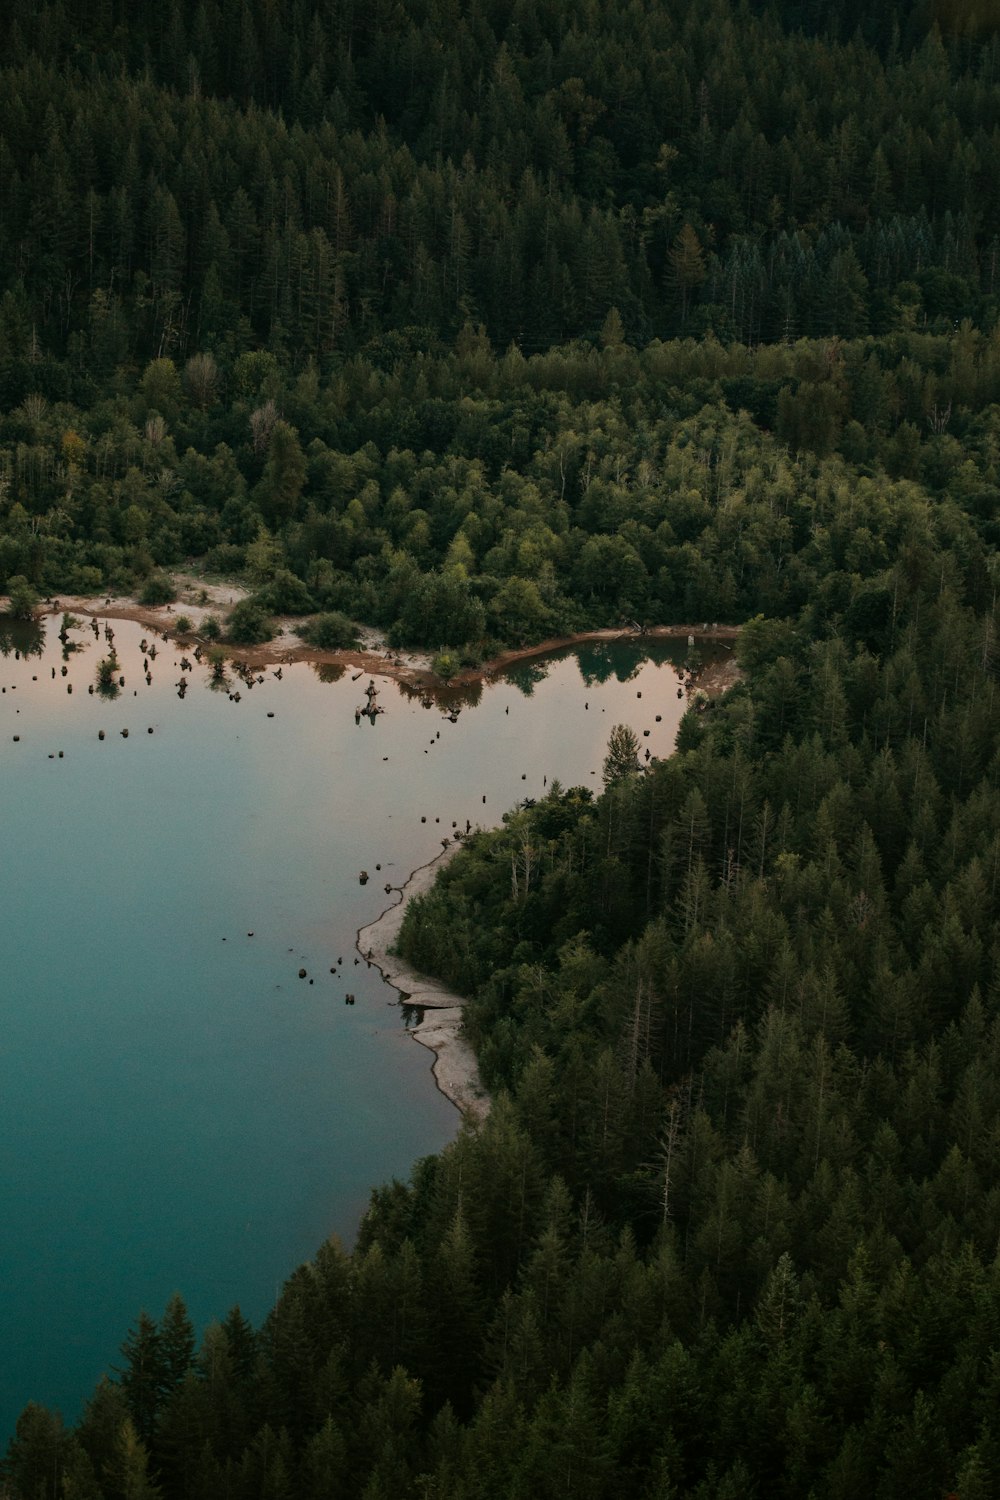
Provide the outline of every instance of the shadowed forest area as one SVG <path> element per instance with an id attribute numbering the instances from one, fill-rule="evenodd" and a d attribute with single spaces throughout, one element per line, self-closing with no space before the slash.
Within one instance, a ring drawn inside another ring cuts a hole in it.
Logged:
<path id="1" fill-rule="evenodd" d="M 0 24 L 0 584 L 26 609 L 33 594 L 154 590 L 178 566 L 246 582 L 250 636 L 266 637 L 275 614 L 342 616 L 473 665 L 505 647 L 598 625 L 740 623 L 740 684 L 684 716 L 674 757 L 644 770 L 619 734 L 599 793 L 560 785 L 471 840 L 406 916 L 401 951 L 462 994 L 492 1113 L 402 1182 L 377 1187 L 353 1251 L 330 1242 L 292 1276 L 259 1330 L 233 1309 L 197 1339 L 179 1296 L 127 1332 L 120 1364 L 74 1424 L 29 1404 L 5 1461 L 13 1500 L 417 1500 L 803 1497 L 985 1500 L 1000 1490 L 1000 930 L 1000 712 L 997 598 L 1000 438 L 1000 7 L 952 0 L 912 5 L 532 0 L 319 0 L 8 2 Z"/>

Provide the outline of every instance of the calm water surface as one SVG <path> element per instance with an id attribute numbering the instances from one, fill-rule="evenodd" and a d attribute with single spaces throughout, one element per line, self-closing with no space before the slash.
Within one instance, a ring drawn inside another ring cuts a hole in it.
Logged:
<path id="1" fill-rule="evenodd" d="M 378 679 L 383 715 L 354 722 L 368 680 L 297 664 L 249 690 L 234 678 L 241 702 L 209 689 L 207 668 L 181 674 L 179 649 L 159 639 L 149 687 L 142 672 L 142 626 L 112 621 L 125 686 L 113 702 L 87 693 L 107 644 L 87 627 L 69 635 L 78 648 L 65 655 L 54 619 L 33 631 L 0 626 L 0 1371 L 0 1447 L 29 1398 L 75 1415 L 142 1306 L 158 1317 L 172 1291 L 181 1291 L 198 1326 L 236 1304 L 259 1322 L 286 1276 L 332 1232 L 350 1242 L 372 1184 L 399 1175 L 454 1136 L 460 1117 L 432 1086 L 430 1054 L 407 1037 L 393 993 L 355 957 L 354 934 L 387 904 L 383 889 L 437 853 L 453 822 L 492 824 L 519 798 L 543 795 L 546 777 L 598 787 L 608 732 L 615 722 L 631 723 L 653 755 L 669 754 L 682 708 L 674 665 L 684 646 L 590 646 L 524 665 L 508 678 L 451 696 L 457 723 L 387 679 Z"/>

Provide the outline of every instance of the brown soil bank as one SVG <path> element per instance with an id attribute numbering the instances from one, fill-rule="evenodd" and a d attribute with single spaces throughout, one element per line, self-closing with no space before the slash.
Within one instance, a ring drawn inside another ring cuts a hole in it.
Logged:
<path id="1" fill-rule="evenodd" d="M 253 647 L 221 642 L 228 656 L 254 667 L 301 662 L 356 670 L 385 676 L 419 690 L 430 691 L 441 685 L 441 679 L 431 670 L 429 653 L 389 649 L 378 631 L 366 630 L 361 646 L 340 650 L 321 650 L 303 643 L 293 632 L 294 620 L 281 618 L 273 640 Z M 180 599 L 175 605 L 145 606 L 134 599 L 66 596 L 42 607 L 41 613 L 69 612 L 84 616 L 133 620 L 153 630 L 184 640 L 198 639 L 204 619 L 211 615 L 224 615 L 228 606 L 246 595 L 238 585 L 214 586 L 207 605 Z M 589 641 L 647 641 L 697 636 L 700 640 L 736 641 L 741 627 L 704 623 L 654 626 L 642 631 L 631 628 L 603 628 L 557 637 L 506 651 L 477 667 L 464 670 L 450 680 L 448 686 L 457 687 L 491 679 L 517 663 Z M 697 675 L 698 686 L 715 697 L 740 678 L 734 660 L 710 665 Z M 185 614 L 192 622 L 192 631 L 179 634 L 175 621 Z"/>

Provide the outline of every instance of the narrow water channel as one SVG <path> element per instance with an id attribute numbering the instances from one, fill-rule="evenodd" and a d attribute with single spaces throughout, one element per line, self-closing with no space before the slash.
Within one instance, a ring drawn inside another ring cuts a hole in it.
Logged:
<path id="1" fill-rule="evenodd" d="M 377 679 L 379 716 L 355 721 L 369 678 L 301 665 L 260 669 L 263 681 L 211 690 L 206 666 L 181 671 L 182 650 L 159 639 L 146 683 L 141 625 L 112 621 L 122 686 L 113 701 L 89 692 L 109 643 L 88 624 L 60 643 L 58 617 L 34 629 L 0 629 L 0 1340 L 0 1446 L 29 1398 L 75 1415 L 142 1306 L 158 1317 L 169 1294 L 180 1290 L 198 1326 L 237 1303 L 254 1322 L 264 1316 L 284 1278 L 332 1232 L 350 1242 L 372 1183 L 407 1175 L 414 1159 L 443 1147 L 460 1121 L 432 1084 L 430 1054 L 407 1037 L 394 993 L 354 958 L 353 935 L 388 903 L 384 889 L 433 856 L 455 826 L 492 824 L 519 799 L 542 795 L 551 778 L 597 787 L 612 724 L 631 723 L 651 756 L 669 755 L 684 703 L 677 695 L 682 643 L 586 645 L 433 703 L 387 679 Z"/>

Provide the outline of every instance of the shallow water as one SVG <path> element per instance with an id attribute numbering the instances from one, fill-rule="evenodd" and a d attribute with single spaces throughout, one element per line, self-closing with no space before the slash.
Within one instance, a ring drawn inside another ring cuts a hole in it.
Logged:
<path id="1" fill-rule="evenodd" d="M 350 1242 L 372 1183 L 407 1174 L 416 1157 L 438 1150 L 455 1134 L 460 1117 L 433 1087 L 430 1054 L 407 1037 L 395 996 L 354 954 L 354 933 L 388 904 L 383 888 L 436 854 L 455 823 L 493 823 L 519 798 L 543 795 L 546 779 L 597 786 L 611 725 L 628 721 L 654 756 L 669 754 L 684 703 L 676 698 L 678 643 L 585 647 L 521 665 L 511 677 L 451 695 L 458 722 L 386 679 L 378 679 L 383 715 L 354 722 L 367 682 L 301 665 L 262 669 L 264 683 L 212 692 L 205 666 L 181 674 L 179 649 L 158 639 L 150 687 L 142 675 L 141 626 L 112 621 L 125 686 L 113 702 L 87 692 L 108 643 L 85 626 L 69 637 L 80 648 L 65 656 L 52 618 L 39 630 L 0 631 L 0 1308 L 0 1446 L 29 1398 L 75 1415 L 142 1306 L 158 1317 L 172 1291 L 181 1291 L 198 1326 L 237 1303 L 258 1322 L 285 1277 L 333 1231 Z"/>

